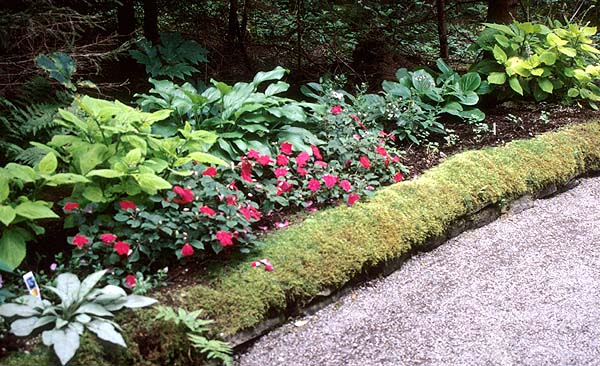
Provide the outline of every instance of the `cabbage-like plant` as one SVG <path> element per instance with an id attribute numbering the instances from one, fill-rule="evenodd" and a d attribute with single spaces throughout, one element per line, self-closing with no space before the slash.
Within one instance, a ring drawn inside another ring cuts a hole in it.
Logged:
<path id="1" fill-rule="evenodd" d="M 17 336 L 24 337 L 37 334 L 41 331 L 43 343 L 54 350 L 60 361 L 64 365 L 72 359 L 80 345 L 80 336 L 87 330 L 95 334 L 101 339 L 121 346 L 126 347 L 119 325 L 111 320 L 113 313 L 125 307 L 130 308 L 140 308 L 154 304 L 157 300 L 137 295 L 127 295 L 122 288 L 112 285 L 108 285 L 101 289 L 95 288 L 97 284 L 107 271 L 103 270 L 91 274 L 81 282 L 75 274 L 67 273 L 59 275 L 56 280 L 56 287 L 45 286 L 46 289 L 56 294 L 61 301 L 57 305 L 47 300 L 42 300 L 30 295 L 19 297 L 14 302 L 0 305 L 0 316 L 12 320 L 10 332 Z"/>

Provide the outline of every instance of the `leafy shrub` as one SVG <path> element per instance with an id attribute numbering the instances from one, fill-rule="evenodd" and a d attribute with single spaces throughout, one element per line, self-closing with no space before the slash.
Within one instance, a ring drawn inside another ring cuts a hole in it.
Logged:
<path id="1" fill-rule="evenodd" d="M 60 302 L 54 304 L 48 300 L 42 300 L 30 295 L 19 297 L 12 303 L 0 305 L 0 317 L 12 319 L 10 331 L 15 335 L 21 337 L 31 336 L 41 332 L 44 345 L 52 347 L 63 366 L 73 357 L 79 347 L 80 337 L 86 330 L 96 334 L 100 339 L 125 347 L 125 342 L 120 333 L 120 327 L 112 320 L 113 312 L 125 308 L 139 308 L 151 305 L 157 300 L 137 295 L 127 295 L 124 290 L 116 286 L 108 285 L 101 289 L 95 288 L 107 270 L 103 270 L 90 275 L 81 281 L 74 275 L 70 273 L 64 273 L 56 277 L 56 287 L 45 286 L 46 289 L 53 293 L 59 298 Z"/>
<path id="2" fill-rule="evenodd" d="M 196 128 L 215 131 L 219 137 L 211 152 L 226 159 L 235 160 L 249 149 L 254 149 L 265 154 L 271 152 L 271 143 L 291 142 L 297 149 L 304 150 L 308 149 L 310 144 L 319 143 L 309 130 L 313 127 L 308 122 L 304 107 L 319 108 L 317 105 L 297 102 L 277 95 L 288 90 L 289 85 L 281 80 L 288 70 L 278 67 L 268 72 L 258 72 L 251 83 L 238 82 L 232 86 L 212 80 L 213 86 L 200 93 L 188 82 L 180 86 L 168 81 L 151 80 L 155 87 L 150 92 L 157 95 L 139 95 L 138 102 L 143 110 L 150 111 L 167 108 L 173 110 L 173 114 L 167 123 L 157 124 L 155 131 L 168 137 L 187 121 Z M 267 86 L 262 93 L 257 90 L 267 81 L 278 81 Z"/>
<path id="3" fill-rule="evenodd" d="M 160 32 L 160 43 L 156 45 L 145 39 L 141 39 L 137 44 L 139 50 L 131 50 L 130 55 L 139 63 L 145 65 L 146 72 L 154 78 L 165 76 L 171 79 L 179 78 L 184 79 L 199 70 L 195 67 L 202 62 L 207 62 L 207 50 L 192 40 L 186 40 L 178 33 L 168 33 Z"/>
<path id="4" fill-rule="evenodd" d="M 492 24 L 486 23 L 487 29 L 483 32 L 474 46 L 474 50 L 482 50 L 493 56 L 493 60 L 484 60 L 473 66 L 472 70 L 486 75 L 490 84 L 498 86 L 508 85 L 504 90 L 523 96 L 533 96 L 537 102 L 555 96 L 567 102 L 578 99 L 587 99 L 593 108 L 597 108 L 595 102 L 600 101 L 600 88 L 595 84 L 600 78 L 600 66 L 598 62 L 599 50 L 593 46 L 592 38 L 596 33 L 596 27 L 581 26 L 576 24 L 562 24 L 555 20 L 550 28 L 542 24 L 522 23 L 514 21 L 511 25 Z"/>

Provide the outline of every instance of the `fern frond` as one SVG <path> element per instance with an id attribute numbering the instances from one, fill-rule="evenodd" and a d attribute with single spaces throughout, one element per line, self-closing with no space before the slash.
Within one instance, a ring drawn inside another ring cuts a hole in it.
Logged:
<path id="1" fill-rule="evenodd" d="M 191 342 L 193 347 L 199 349 L 200 352 L 206 355 L 207 360 L 217 359 L 222 361 L 224 365 L 228 366 L 233 364 L 232 351 L 231 347 L 225 342 L 217 340 L 209 340 L 200 334 L 188 334 L 188 337 Z"/>
<path id="2" fill-rule="evenodd" d="M 37 147 L 30 147 L 26 149 L 23 149 L 14 156 L 14 160 L 21 163 L 26 165 L 33 166 L 37 164 L 48 152 Z"/>

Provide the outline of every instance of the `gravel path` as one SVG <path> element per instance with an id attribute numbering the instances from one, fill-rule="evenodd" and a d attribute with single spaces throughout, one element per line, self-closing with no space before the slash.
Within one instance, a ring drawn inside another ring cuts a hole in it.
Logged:
<path id="1" fill-rule="evenodd" d="M 550 199 L 535 201 L 533 208 L 500 219 L 480 229 L 464 233 L 433 251 L 416 256 L 387 278 L 373 281 L 346 297 L 311 316 L 299 319 L 264 336 L 236 361 L 239 366 L 259 366 L 395 365 L 600 365 L 600 178 L 584 179 L 577 188 Z"/>

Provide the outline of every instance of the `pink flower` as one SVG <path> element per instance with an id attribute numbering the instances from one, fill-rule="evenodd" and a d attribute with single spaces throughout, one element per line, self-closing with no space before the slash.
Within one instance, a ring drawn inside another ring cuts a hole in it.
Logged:
<path id="1" fill-rule="evenodd" d="M 278 196 L 292 189 L 292 185 L 290 184 L 286 181 L 280 180 L 279 182 L 278 180 L 276 187 L 277 187 L 277 191 L 276 193 Z"/>
<path id="2" fill-rule="evenodd" d="M 73 237 L 72 244 L 77 246 L 80 250 L 86 243 L 87 245 L 90 241 L 86 236 L 82 235 L 76 235 Z"/>
<path id="3" fill-rule="evenodd" d="M 231 233 L 224 231 L 218 231 L 216 235 L 216 239 L 220 242 L 222 246 L 226 246 L 233 245 L 232 239 L 233 237 Z"/>
<path id="4" fill-rule="evenodd" d="M 260 155 L 261 154 L 257 151 L 253 149 L 250 149 L 246 156 L 251 159 L 255 159 L 259 157 Z"/>
<path id="5" fill-rule="evenodd" d="M 260 220 L 261 216 L 261 212 L 258 209 L 251 205 L 249 205 L 250 215 L 253 219 L 258 220 Z"/>
<path id="6" fill-rule="evenodd" d="M 255 268 L 260 266 L 262 264 L 258 261 L 254 261 L 252 262 L 251 263 L 251 267 Z"/>
<path id="7" fill-rule="evenodd" d="M 394 163 L 396 163 L 400 162 L 400 157 L 398 156 L 394 156 L 392 160 L 393 160 Z"/>
<path id="8" fill-rule="evenodd" d="M 126 255 L 128 254 L 130 250 L 130 246 L 127 242 L 119 241 L 115 243 L 113 249 L 120 255 Z"/>
<path id="9" fill-rule="evenodd" d="M 65 212 L 69 212 L 79 208 L 80 207 L 79 203 L 75 202 L 66 202 L 63 208 Z"/>
<path id="10" fill-rule="evenodd" d="M 356 122 L 360 122 L 360 121 L 359 117 L 353 114 L 350 114 L 350 117 Z"/>
<path id="11" fill-rule="evenodd" d="M 319 161 L 321 160 L 317 161 L 316 160 L 315 165 L 321 166 L 319 167 L 325 168 L 327 167 L 327 163 L 326 163 L 323 161 Z"/>
<path id="12" fill-rule="evenodd" d="M 353 138 L 358 141 L 362 138 L 357 134 L 354 134 L 353 137 Z"/>
<path id="13" fill-rule="evenodd" d="M 361 156 L 359 160 L 360 164 L 366 169 L 369 169 L 371 165 L 369 159 L 365 156 Z"/>
<path id="14" fill-rule="evenodd" d="M 202 176 L 207 176 L 212 177 L 216 176 L 217 172 L 216 168 L 214 167 L 207 167 L 202 174 Z"/>
<path id="15" fill-rule="evenodd" d="M 280 149 L 281 153 L 288 155 L 290 155 L 292 152 L 292 145 L 288 142 L 284 142 L 280 145 Z"/>
<path id="16" fill-rule="evenodd" d="M 321 185 L 321 183 L 317 180 L 313 178 L 308 183 L 308 188 L 313 192 L 315 192 L 320 189 Z"/>
<path id="17" fill-rule="evenodd" d="M 331 113 L 335 115 L 342 113 L 342 107 L 340 105 L 336 105 L 331 108 Z"/>
<path id="18" fill-rule="evenodd" d="M 310 158 L 310 156 L 307 152 L 303 151 L 304 152 L 299 153 L 296 158 L 296 163 L 298 167 L 303 167 Z"/>
<path id="19" fill-rule="evenodd" d="M 273 265 L 269 264 L 265 264 L 265 271 L 272 272 L 274 269 Z"/>
<path id="20" fill-rule="evenodd" d="M 136 276 L 129 274 L 131 275 L 127 275 L 125 279 L 125 283 L 128 288 L 133 288 L 136 286 L 136 282 L 137 282 Z"/>
<path id="21" fill-rule="evenodd" d="M 347 192 L 350 192 L 352 189 L 350 182 L 347 180 L 341 180 L 339 184 L 341 188 Z"/>
<path id="22" fill-rule="evenodd" d="M 113 234 L 109 233 L 107 233 L 101 235 L 101 240 L 106 244 L 113 243 L 117 238 L 117 236 Z"/>
<path id="23" fill-rule="evenodd" d="M 396 173 L 394 177 L 394 181 L 397 183 L 402 181 L 403 179 L 403 174 L 401 172 L 397 172 L 399 173 Z"/>
<path id="24" fill-rule="evenodd" d="M 230 206 L 236 206 L 237 204 L 237 196 L 233 195 L 228 195 L 226 198 L 227 205 Z"/>
<path id="25" fill-rule="evenodd" d="M 136 208 L 136 206 L 134 202 L 126 200 L 124 200 L 120 202 L 120 208 L 123 210 L 128 210 L 130 209 L 135 210 Z"/>
<path id="26" fill-rule="evenodd" d="M 284 166 L 288 165 L 289 159 L 287 156 L 283 155 L 277 155 L 276 159 L 277 163 L 277 165 Z"/>
<path id="27" fill-rule="evenodd" d="M 316 159 L 322 160 L 323 159 L 321 154 L 320 151 L 317 146 L 311 145 L 311 148 L 313 155 L 315 158 Z"/>
<path id="28" fill-rule="evenodd" d="M 285 228 L 289 226 L 289 221 L 286 221 L 282 222 L 277 222 L 273 225 L 277 228 L 280 229 Z"/>
<path id="29" fill-rule="evenodd" d="M 301 167 L 299 167 L 296 169 L 298 174 L 303 177 L 307 175 L 307 171 L 303 168 Z"/>
<path id="30" fill-rule="evenodd" d="M 242 180 L 249 182 L 252 182 L 252 179 L 251 175 L 252 171 L 252 167 L 251 163 L 247 161 L 243 161 L 241 164 L 241 176 Z"/>
<path id="31" fill-rule="evenodd" d="M 352 194 L 349 194 L 347 204 L 350 206 L 352 206 L 355 202 L 359 200 L 359 195 L 354 193 L 350 193 Z"/>
<path id="32" fill-rule="evenodd" d="M 270 156 L 266 155 L 261 155 L 263 156 L 259 156 L 256 161 L 262 165 L 265 166 L 270 164 L 271 160 Z"/>
<path id="33" fill-rule="evenodd" d="M 193 201 L 194 198 L 194 194 L 190 189 L 186 189 L 179 186 L 175 186 L 173 189 L 174 193 L 180 197 L 178 197 L 173 199 L 173 203 L 174 202 L 181 205 L 187 204 Z"/>
<path id="34" fill-rule="evenodd" d="M 205 206 L 200 207 L 199 210 L 202 213 L 207 215 L 211 217 L 215 216 L 215 211 L 211 208 L 205 205 Z"/>
<path id="35" fill-rule="evenodd" d="M 246 207 L 241 207 L 239 210 L 246 219 L 246 220 L 250 221 L 251 220 L 250 209 Z"/>
<path id="36" fill-rule="evenodd" d="M 185 257 L 192 256 L 194 253 L 194 248 L 189 244 L 187 243 L 183 245 L 181 252 L 182 256 Z"/>
<path id="37" fill-rule="evenodd" d="M 387 156 L 387 152 L 385 148 L 380 146 L 377 146 L 376 149 L 376 153 L 382 156 L 382 157 L 386 157 Z"/>
<path id="38" fill-rule="evenodd" d="M 227 185 L 227 187 L 229 190 L 236 191 L 238 190 L 238 188 L 235 181 L 233 181 Z"/>
<path id="39" fill-rule="evenodd" d="M 274 170 L 275 177 L 277 178 L 286 176 L 288 173 L 289 172 L 287 168 L 279 168 Z"/>
<path id="40" fill-rule="evenodd" d="M 324 175 L 322 178 L 325 183 L 326 187 L 330 188 L 334 186 L 337 182 L 338 181 L 338 177 L 336 176 L 328 175 Z"/>

